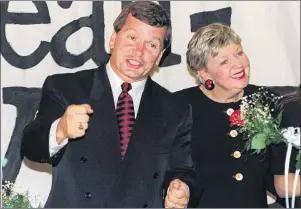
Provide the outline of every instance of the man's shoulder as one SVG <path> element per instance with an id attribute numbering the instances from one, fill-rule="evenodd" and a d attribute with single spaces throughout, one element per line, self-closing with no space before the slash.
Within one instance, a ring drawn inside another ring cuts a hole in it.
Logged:
<path id="1" fill-rule="evenodd" d="M 164 87 L 155 82 L 155 89 L 156 87 L 160 98 L 161 98 L 160 100 L 162 104 L 168 111 L 175 112 L 183 110 L 189 108 L 189 105 L 182 102 L 181 102 L 175 94 Z"/>
<path id="2" fill-rule="evenodd" d="M 163 95 L 169 97 L 173 94 L 166 88 L 159 84 L 155 81 L 152 80 L 153 84 L 153 87 L 156 88 L 157 92 L 158 92 Z"/>
<path id="3" fill-rule="evenodd" d="M 197 92 L 199 92 L 199 87 L 197 86 L 194 86 L 190 87 L 183 89 L 177 91 L 173 93 L 175 96 L 176 97 L 180 100 L 184 100 L 183 99 L 185 100 L 190 97 L 195 96 L 193 95 Z"/>
<path id="4" fill-rule="evenodd" d="M 93 77 L 98 68 L 92 68 L 94 69 L 89 69 L 78 71 L 79 72 L 62 73 L 50 75 L 45 79 L 47 80 L 58 83 L 62 82 L 64 83 L 69 82 L 82 80 L 94 78 Z"/>
<path id="5" fill-rule="evenodd" d="M 170 91 L 166 88 L 154 81 L 153 82 L 153 88 L 156 90 L 157 94 L 157 95 L 163 103 L 172 103 L 174 99 L 174 97 L 171 91 Z"/>
<path id="6" fill-rule="evenodd" d="M 89 93 L 91 89 L 94 82 L 95 73 L 99 70 L 99 68 L 95 68 L 93 69 L 87 69 L 72 73 L 67 73 L 55 74 L 48 76 L 45 80 L 42 88 L 44 93 L 45 92 L 54 92 L 63 94 L 64 93 L 70 94 L 84 92 L 85 94 Z"/>

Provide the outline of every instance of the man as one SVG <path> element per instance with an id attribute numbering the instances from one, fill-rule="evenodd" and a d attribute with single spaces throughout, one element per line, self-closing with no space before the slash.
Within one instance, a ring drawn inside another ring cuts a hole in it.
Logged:
<path id="1" fill-rule="evenodd" d="M 111 57 L 107 64 L 96 69 L 86 70 L 71 74 L 60 74 L 47 77 L 43 87 L 43 92 L 38 113 L 34 121 L 24 129 L 22 152 L 29 160 L 44 163 L 51 163 L 53 167 L 52 187 L 45 207 L 186 207 L 188 200 L 192 205 L 198 190 L 194 188 L 196 179 L 190 150 L 191 110 L 189 106 L 181 106 L 175 102 L 172 94 L 154 82 L 148 75 L 155 65 L 158 65 L 164 50 L 169 46 L 171 37 L 171 25 L 169 16 L 165 9 L 158 4 L 150 2 L 138 1 L 125 7 L 114 23 L 114 32 L 110 39 Z"/>

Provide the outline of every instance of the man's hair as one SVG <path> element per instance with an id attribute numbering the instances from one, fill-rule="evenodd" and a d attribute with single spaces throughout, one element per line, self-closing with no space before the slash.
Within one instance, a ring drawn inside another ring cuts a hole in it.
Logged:
<path id="1" fill-rule="evenodd" d="M 170 17 L 168 13 L 165 9 L 164 7 L 159 4 L 153 2 L 145 1 L 136 1 L 126 6 L 122 11 L 114 22 L 113 26 L 116 33 L 120 31 L 124 25 L 126 21 L 129 14 L 141 21 L 151 26 L 161 27 L 166 29 L 165 35 L 163 43 L 163 49 L 165 49 L 170 45 L 171 39 L 171 22 Z"/>

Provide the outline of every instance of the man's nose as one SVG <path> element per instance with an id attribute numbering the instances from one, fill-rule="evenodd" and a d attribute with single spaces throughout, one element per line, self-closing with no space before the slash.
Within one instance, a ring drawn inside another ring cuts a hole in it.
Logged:
<path id="1" fill-rule="evenodd" d="M 144 47 L 144 43 L 141 41 L 137 43 L 134 49 L 134 52 L 136 56 L 142 56 L 143 54 Z"/>

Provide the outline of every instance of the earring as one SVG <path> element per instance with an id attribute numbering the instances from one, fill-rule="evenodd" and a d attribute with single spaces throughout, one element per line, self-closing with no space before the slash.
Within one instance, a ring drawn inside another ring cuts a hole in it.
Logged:
<path id="1" fill-rule="evenodd" d="M 211 79 L 207 79 L 204 83 L 205 88 L 208 90 L 212 90 L 214 87 L 214 83 Z"/>

